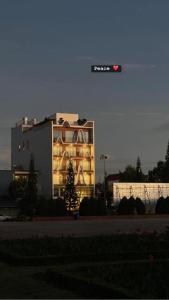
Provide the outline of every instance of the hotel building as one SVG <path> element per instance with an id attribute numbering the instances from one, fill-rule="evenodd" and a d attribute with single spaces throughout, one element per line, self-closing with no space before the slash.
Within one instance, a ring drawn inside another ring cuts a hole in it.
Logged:
<path id="1" fill-rule="evenodd" d="M 14 178 L 25 177 L 29 175 L 29 166 L 31 154 L 34 156 L 35 168 L 38 175 L 38 194 L 54 198 L 63 196 L 67 177 L 67 168 L 71 159 L 74 169 L 76 190 L 80 199 L 86 196 L 94 196 L 95 178 L 95 156 L 94 133 L 94 121 L 88 121 L 85 119 L 79 119 L 78 114 L 73 114 L 57 113 L 46 118 L 41 122 L 37 122 L 36 119 L 30 120 L 27 118 L 23 118 L 11 131 L 11 165 L 12 173 Z"/>

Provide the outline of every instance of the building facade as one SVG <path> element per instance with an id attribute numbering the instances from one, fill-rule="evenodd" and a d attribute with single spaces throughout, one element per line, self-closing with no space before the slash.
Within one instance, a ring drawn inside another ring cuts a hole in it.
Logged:
<path id="1" fill-rule="evenodd" d="M 63 196 L 67 177 L 67 169 L 70 161 L 72 162 L 74 170 L 76 190 L 80 200 L 81 199 L 86 196 L 90 196 L 94 195 L 95 179 L 95 155 L 94 132 L 94 121 L 88 121 L 85 119 L 79 119 L 78 114 L 71 114 L 57 113 L 49 117 L 38 123 L 36 119 L 28 120 L 28 118 L 24 118 L 12 128 L 11 137 L 11 167 L 13 175 L 15 178 L 28 176 L 30 159 L 31 154 L 33 155 L 35 163 L 35 168 L 38 175 L 38 194 L 54 198 Z"/>
<path id="2" fill-rule="evenodd" d="M 166 198 L 165 197 L 169 196 L 169 183 L 152 183 L 144 182 L 146 183 L 126 182 L 121 182 L 115 183 L 115 181 L 112 185 L 113 199 L 114 204 L 121 202 L 120 201 L 123 197 L 130 198 L 131 196 L 135 198 L 139 198 L 145 202 L 145 204 L 156 203 L 159 198 L 162 197 Z"/>

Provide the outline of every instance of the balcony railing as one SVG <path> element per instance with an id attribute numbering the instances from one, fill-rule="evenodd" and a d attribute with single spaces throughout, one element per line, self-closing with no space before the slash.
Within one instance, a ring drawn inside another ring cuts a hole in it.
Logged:
<path id="1" fill-rule="evenodd" d="M 65 143 L 71 144 L 69 143 L 78 144 L 93 144 L 93 143 L 92 139 L 90 139 L 87 141 L 82 141 L 84 140 L 78 141 L 74 140 L 76 139 L 66 138 L 62 137 L 62 142 Z M 61 144 L 61 143 L 60 140 L 59 142 L 57 138 L 53 138 L 53 143 L 56 143 Z"/>

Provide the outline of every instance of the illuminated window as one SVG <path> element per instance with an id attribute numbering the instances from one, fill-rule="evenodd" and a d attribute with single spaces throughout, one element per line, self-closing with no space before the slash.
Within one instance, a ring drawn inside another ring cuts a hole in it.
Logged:
<path id="1" fill-rule="evenodd" d="M 59 143 L 58 145 L 54 146 L 53 153 L 55 155 L 61 156 L 62 154 L 62 147 Z"/>
<path id="2" fill-rule="evenodd" d="M 60 163 L 59 159 L 55 160 L 54 161 L 53 166 L 54 170 L 59 170 L 60 164 Z"/>
<path id="3" fill-rule="evenodd" d="M 90 169 L 90 161 L 88 160 L 84 160 L 83 163 L 83 170 L 85 171 L 89 171 Z"/>
<path id="4" fill-rule="evenodd" d="M 85 184 L 89 185 L 90 183 L 90 175 L 86 173 L 84 175 Z"/>
<path id="5" fill-rule="evenodd" d="M 72 156 L 76 156 L 76 148 L 72 145 L 68 145 L 70 146 L 66 147 L 66 151 L 69 153 L 69 157 Z"/>
<path id="6" fill-rule="evenodd" d="M 54 184 L 58 184 L 59 185 L 63 184 L 63 177 L 59 172 L 55 174 L 54 173 L 53 180 Z"/>

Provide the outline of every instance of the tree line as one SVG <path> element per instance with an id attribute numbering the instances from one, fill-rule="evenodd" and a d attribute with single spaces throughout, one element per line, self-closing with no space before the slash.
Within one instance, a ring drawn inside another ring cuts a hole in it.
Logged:
<path id="1" fill-rule="evenodd" d="M 168 141 L 167 149 L 164 162 L 161 160 L 157 162 L 157 164 L 153 169 L 148 171 L 148 174 L 144 174 L 142 170 L 141 162 L 140 157 L 138 157 L 136 162 L 136 166 L 128 165 L 126 167 L 124 171 L 124 172 L 119 171 L 119 181 L 122 182 L 163 182 L 168 183 L 169 181 L 169 143 Z"/>

